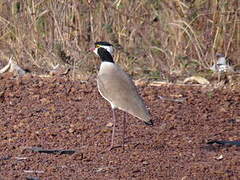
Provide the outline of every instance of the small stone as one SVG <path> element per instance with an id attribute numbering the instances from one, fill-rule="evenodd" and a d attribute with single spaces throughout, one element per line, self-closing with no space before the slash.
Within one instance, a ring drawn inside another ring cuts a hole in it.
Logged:
<path id="1" fill-rule="evenodd" d="M 73 133 L 75 130 L 72 128 L 71 127 L 68 131 L 69 133 Z"/>
<path id="2" fill-rule="evenodd" d="M 108 122 L 106 126 L 109 127 L 113 127 L 113 123 L 109 122 L 109 124 Z"/>
<path id="3" fill-rule="evenodd" d="M 142 165 L 146 165 L 150 164 L 146 161 L 141 162 L 144 164 Z"/>
<path id="4" fill-rule="evenodd" d="M 105 128 L 107 129 L 103 129 L 102 131 L 103 133 L 107 133 L 112 130 Z"/>
<path id="5" fill-rule="evenodd" d="M 215 158 L 217 160 L 222 160 L 223 159 L 223 155 L 221 155 Z"/>

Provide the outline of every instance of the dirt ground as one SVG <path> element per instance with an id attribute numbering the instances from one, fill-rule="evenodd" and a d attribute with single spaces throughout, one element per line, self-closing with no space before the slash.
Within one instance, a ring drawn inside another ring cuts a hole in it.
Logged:
<path id="1" fill-rule="evenodd" d="M 43 179 L 114 179 L 160 179 L 168 180 L 172 179 L 187 180 L 212 179 L 240 179 L 240 147 L 232 146 L 210 145 L 206 143 L 211 140 L 239 140 L 240 127 L 240 90 L 218 89 L 213 90 L 208 88 L 189 86 L 165 85 L 157 87 L 148 86 L 138 87 L 141 94 L 149 108 L 154 122 L 154 127 L 147 126 L 141 121 L 129 115 L 128 118 L 125 150 L 118 148 L 108 151 L 110 143 L 112 128 L 107 126 L 112 116 L 110 106 L 98 93 L 94 79 L 90 82 L 71 81 L 67 78 L 62 77 L 42 78 L 29 75 L 16 79 L 8 74 L 0 77 L 0 167 L 0 179 L 30 179 L 34 180 Z M 50 154 L 31 151 L 30 147 L 39 147 L 45 149 L 76 150 L 74 154 Z M 118 116 L 116 137 L 115 142 L 117 146 L 122 144 L 122 119 L 123 115 L 122 111 L 117 111 Z M 163 100 L 158 96 L 167 97 Z"/>

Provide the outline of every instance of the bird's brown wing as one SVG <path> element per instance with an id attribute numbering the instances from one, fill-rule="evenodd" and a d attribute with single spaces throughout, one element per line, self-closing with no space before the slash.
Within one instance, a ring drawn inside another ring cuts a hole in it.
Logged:
<path id="1" fill-rule="evenodd" d="M 131 114 L 145 121 L 149 121 L 150 120 L 150 116 L 141 97 L 138 95 L 137 90 L 134 84 L 127 74 L 123 71 L 118 69 L 115 71 L 110 72 L 112 73 L 103 73 L 99 75 L 98 76 L 97 80 L 98 86 L 99 91 L 104 98 L 117 108 L 118 108 Z"/>

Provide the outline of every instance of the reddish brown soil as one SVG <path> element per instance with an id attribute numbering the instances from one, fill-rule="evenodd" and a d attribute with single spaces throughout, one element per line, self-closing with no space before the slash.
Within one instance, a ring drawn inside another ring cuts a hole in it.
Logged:
<path id="1" fill-rule="evenodd" d="M 32 177 L 42 179 L 162 179 L 166 180 L 173 179 L 185 180 L 214 179 L 240 179 L 240 147 L 228 147 L 217 145 L 209 146 L 205 143 L 211 140 L 239 140 L 240 114 L 240 91 L 222 90 L 209 91 L 205 88 L 197 87 L 171 86 L 149 87 L 138 87 L 149 108 L 155 123 L 154 127 L 146 126 L 142 121 L 128 115 L 125 152 L 121 147 L 108 152 L 111 136 L 111 127 L 106 126 L 111 120 L 112 113 L 109 104 L 98 94 L 95 81 L 89 82 L 72 81 L 66 78 L 59 77 L 47 78 L 34 77 L 28 75 L 17 80 L 8 75 L 1 76 L 0 83 L 1 100 L 0 107 L 0 136 L 1 140 L 0 149 L 0 179 L 24 179 Z M 72 149 L 77 151 L 73 155 L 61 154 L 49 154 L 34 152 L 24 149 L 27 147 L 41 147 L 47 149 Z M 118 122 L 115 142 L 117 146 L 122 143 L 122 112 L 118 111 Z M 163 101 L 158 96 L 187 98 L 184 102 Z"/>

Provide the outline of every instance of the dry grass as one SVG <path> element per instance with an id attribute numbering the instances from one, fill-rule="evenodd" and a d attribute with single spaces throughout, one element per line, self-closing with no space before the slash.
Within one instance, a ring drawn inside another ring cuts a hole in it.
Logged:
<path id="1" fill-rule="evenodd" d="M 234 0 L 229 1 L 221 0 L 142 0 L 138 1 L 124 0 L 114 0 L 116 1 L 104 0 L 29 0 L 22 1 L 16 0 L 1 0 L 0 5 L 0 61 L 6 61 L 12 54 L 17 62 L 25 67 L 47 71 L 59 63 L 65 66 L 76 67 L 78 72 L 87 73 L 92 73 L 96 71 L 96 59 L 93 54 L 87 51 L 90 46 L 96 41 L 100 40 L 109 41 L 119 48 L 114 58 L 133 75 L 146 76 L 153 78 L 166 78 L 171 74 L 180 74 L 192 68 L 195 71 L 206 68 L 213 64 L 216 52 L 220 52 L 230 56 L 235 64 L 239 64 L 240 47 L 240 0 Z"/>

